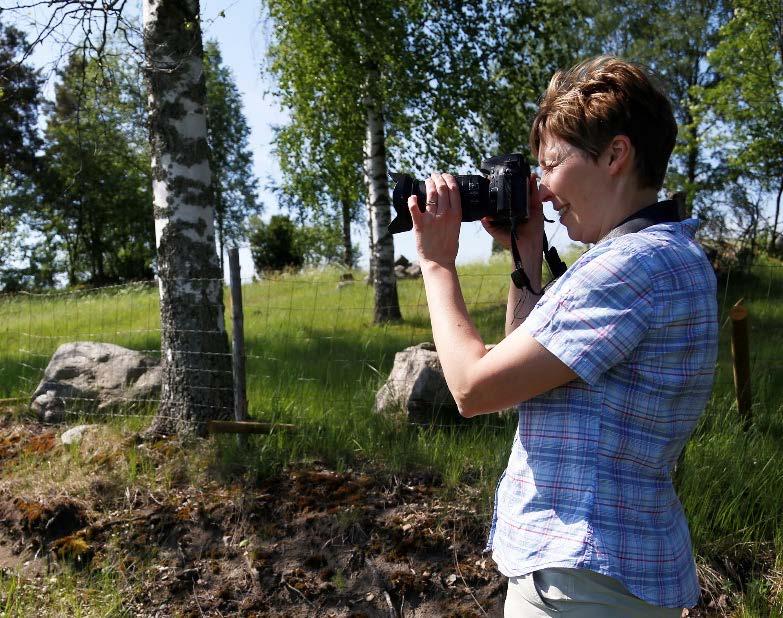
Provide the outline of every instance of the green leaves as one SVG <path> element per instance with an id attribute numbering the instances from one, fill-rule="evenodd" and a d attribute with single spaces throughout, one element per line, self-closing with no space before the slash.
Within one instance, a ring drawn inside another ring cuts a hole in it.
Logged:
<path id="1" fill-rule="evenodd" d="M 224 64 L 216 42 L 208 41 L 204 49 L 204 63 L 207 103 L 207 123 L 210 152 L 210 166 L 213 176 L 216 226 L 221 255 L 226 244 L 237 245 L 246 235 L 246 223 L 248 218 L 261 212 L 262 206 L 257 197 L 258 182 L 253 173 L 252 154 L 249 147 L 250 130 L 243 111 L 241 97 L 230 69 Z"/>
<path id="2" fill-rule="evenodd" d="M 36 205 L 35 227 L 55 253 L 65 258 L 62 265 L 71 284 L 86 281 L 96 284 L 151 278 L 154 252 L 154 236 L 149 158 L 144 118 L 145 113 L 140 74 L 130 65 L 124 65 L 114 57 L 104 58 L 100 64 L 94 60 L 86 60 L 78 53 L 70 57 L 67 65 L 60 73 L 45 132 L 46 144 L 42 156 L 44 173 L 39 182 L 40 203 Z"/>
<path id="3" fill-rule="evenodd" d="M 709 111 L 717 121 L 712 140 L 723 150 L 728 177 L 744 188 L 774 196 L 774 213 L 768 236 L 769 247 L 773 247 L 777 233 L 783 187 L 783 50 L 783 7 L 779 2 L 736 0 L 734 13 L 730 21 L 721 28 L 719 43 L 709 55 L 709 61 L 720 76 L 720 81 L 704 96 Z M 753 220 L 754 233 L 759 221 Z M 753 217 L 760 218 L 758 211 Z"/>

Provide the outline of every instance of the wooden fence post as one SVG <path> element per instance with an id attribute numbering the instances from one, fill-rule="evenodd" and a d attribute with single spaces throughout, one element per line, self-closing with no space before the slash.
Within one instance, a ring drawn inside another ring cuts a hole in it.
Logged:
<path id="1" fill-rule="evenodd" d="M 232 303 L 232 314 L 233 334 L 232 357 L 234 392 L 234 408 L 236 421 L 247 421 L 247 408 L 245 362 L 244 337 L 243 309 L 239 257 L 237 248 L 230 248 L 228 252 L 229 257 L 230 279 Z"/>
<path id="2" fill-rule="evenodd" d="M 750 359 L 748 329 L 748 312 L 746 308 L 738 304 L 731 308 L 729 313 L 732 323 L 732 353 L 735 390 L 739 414 L 743 425 L 743 429 L 747 431 L 752 423 L 752 397 L 750 367 Z"/>

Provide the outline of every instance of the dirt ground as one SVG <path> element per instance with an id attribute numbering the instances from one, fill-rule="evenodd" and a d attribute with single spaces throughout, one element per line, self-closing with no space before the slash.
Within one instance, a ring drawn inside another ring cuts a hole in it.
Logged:
<path id="1" fill-rule="evenodd" d="M 501 616 L 506 583 L 490 558 L 482 553 L 489 521 L 469 505 L 478 502 L 469 487 L 447 498 L 437 479 L 421 475 L 400 477 L 347 470 L 337 472 L 317 463 L 290 469 L 276 478 L 259 482 L 218 480 L 208 473 L 195 482 L 192 474 L 172 472 L 171 464 L 184 454 L 173 440 L 140 445 L 131 437 L 113 446 L 93 435 L 92 446 L 64 447 L 58 439 L 63 430 L 30 422 L 18 423 L 0 415 L 0 576 L 21 578 L 28 587 L 42 586 L 66 566 L 85 575 L 109 570 L 116 575 L 125 616 L 251 616 L 417 617 L 424 618 Z M 81 484 L 47 483 L 44 462 L 51 461 L 56 467 L 79 453 Z M 131 447 L 144 455 L 151 471 L 146 482 L 116 475 L 124 453 Z M 18 482 L 21 471 L 31 476 L 27 484 Z M 703 610 L 690 611 L 690 616 L 709 615 Z"/>
<path id="2" fill-rule="evenodd" d="M 164 490 L 139 483 L 125 488 L 91 473 L 84 491 L 76 494 L 38 487 L 22 493 L 0 473 L 0 572 L 19 575 L 31 586 L 50 577 L 67 563 L 87 572 L 111 564 L 128 584 L 123 594 L 129 616 L 293 616 L 388 617 L 501 616 L 505 582 L 490 559 L 482 555 L 487 523 L 471 509 L 442 500 L 436 479 L 419 476 L 377 478 L 350 470 L 337 472 L 316 464 L 289 470 L 277 478 L 253 484 L 207 481 L 196 486 L 176 481 Z M 58 453 L 60 431 L 33 423 L 10 425 L 0 426 L 0 468 L 19 457 Z M 175 455 L 173 445 L 164 442 L 140 446 L 162 461 Z M 88 457 L 102 457 L 99 449 Z"/>

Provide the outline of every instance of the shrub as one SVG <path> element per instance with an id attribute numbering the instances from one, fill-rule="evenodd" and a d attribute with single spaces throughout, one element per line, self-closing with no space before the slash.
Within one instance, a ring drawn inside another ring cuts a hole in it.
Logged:
<path id="1" fill-rule="evenodd" d="M 301 249 L 301 243 L 297 242 L 297 230 L 290 218 L 284 215 L 273 215 L 268 223 L 264 223 L 260 218 L 256 217 L 251 220 L 249 238 L 252 256 L 255 267 L 258 272 L 279 271 L 287 268 L 298 269 L 304 264 L 304 255 Z"/>

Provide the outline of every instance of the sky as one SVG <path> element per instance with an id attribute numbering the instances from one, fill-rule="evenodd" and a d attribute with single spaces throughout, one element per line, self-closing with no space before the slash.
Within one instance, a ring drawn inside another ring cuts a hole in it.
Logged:
<path id="1" fill-rule="evenodd" d="M 286 113 L 277 106 L 273 97 L 268 93 L 272 85 L 269 77 L 262 75 L 268 31 L 263 22 L 260 0 L 201 0 L 204 39 L 217 39 L 225 64 L 232 70 L 238 89 L 242 96 L 245 113 L 251 132 L 249 144 L 253 154 L 254 170 L 260 184 L 260 198 L 264 206 L 264 219 L 279 212 L 276 198 L 269 188 L 281 175 L 272 151 L 273 126 L 286 123 Z M 491 250 L 491 240 L 478 222 L 462 224 L 458 264 L 487 261 Z M 39 7 L 23 15 L 11 14 L 10 21 L 30 34 L 36 31 L 36 25 L 45 19 L 50 9 Z M 59 45 L 54 41 L 47 41 L 35 50 L 30 62 L 47 71 L 59 53 Z M 416 262 L 416 251 L 412 232 L 394 235 L 395 257 L 403 255 Z M 365 225 L 353 226 L 354 242 L 359 242 L 362 252 L 361 266 L 366 267 L 368 260 L 368 233 Z M 547 234 L 553 244 L 561 249 L 570 243 L 564 229 L 558 224 L 547 224 Z M 240 258 L 243 278 L 251 277 L 253 270 L 249 249 L 241 249 Z M 475 170 L 466 168 L 455 170 L 440 170 L 460 173 L 479 173 Z M 51 79 L 47 86 L 47 97 L 53 94 Z M 136 2 L 136 11 L 140 14 L 140 8 Z"/>

